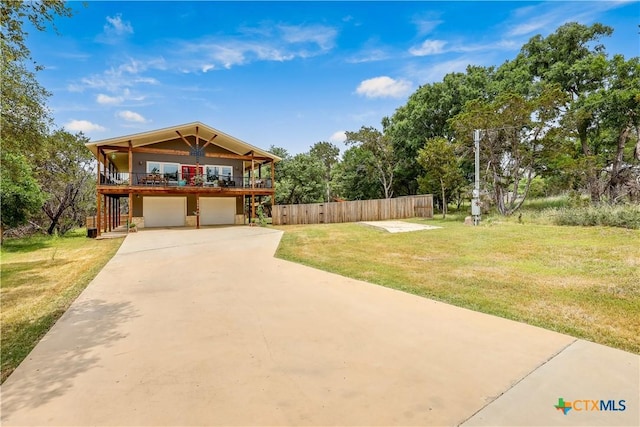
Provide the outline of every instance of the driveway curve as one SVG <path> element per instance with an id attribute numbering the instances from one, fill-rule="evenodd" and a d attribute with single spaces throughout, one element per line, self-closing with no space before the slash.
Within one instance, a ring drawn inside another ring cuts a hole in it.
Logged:
<path id="1" fill-rule="evenodd" d="M 563 366 L 592 353 L 595 345 L 541 329 L 463 309 L 273 258 L 282 232 L 243 226 L 205 229 L 145 230 L 128 236 L 118 252 L 2 387 L 2 425 L 378 425 L 549 424 L 570 420 L 552 407 L 562 392 L 568 400 L 572 378 L 563 377 Z M 600 346 L 602 361 L 627 365 L 616 384 L 593 383 L 596 389 L 627 387 L 630 394 L 638 390 L 627 376 L 636 374 L 637 356 Z M 501 401 L 512 393 L 529 396 L 528 410 L 540 413 L 522 418 L 517 411 L 499 410 Z M 601 418 L 610 424 L 632 421 L 637 412 L 622 413 L 625 418 Z"/>

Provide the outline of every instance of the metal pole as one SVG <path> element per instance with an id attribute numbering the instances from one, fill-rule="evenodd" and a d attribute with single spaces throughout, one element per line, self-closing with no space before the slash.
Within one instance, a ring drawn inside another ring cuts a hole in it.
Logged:
<path id="1" fill-rule="evenodd" d="M 473 221 L 474 225 L 478 225 L 480 221 L 481 217 L 480 200 L 480 134 L 481 130 L 477 129 L 474 132 L 474 137 L 475 165 L 475 180 L 473 193 L 472 198 L 472 211 Z"/>

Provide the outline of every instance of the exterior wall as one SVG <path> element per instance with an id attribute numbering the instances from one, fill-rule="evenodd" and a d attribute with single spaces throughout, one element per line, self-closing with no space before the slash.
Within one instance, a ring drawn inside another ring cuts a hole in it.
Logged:
<path id="1" fill-rule="evenodd" d="M 142 218 L 144 214 L 143 209 L 143 196 L 138 197 L 134 195 L 133 200 L 133 217 L 137 217 Z M 187 215 L 190 216 L 196 211 L 197 207 L 195 194 L 186 194 L 187 202 Z M 239 195 L 236 199 L 236 215 L 243 215 L 244 213 L 243 197 Z M 169 196 L 178 196 L 181 194 L 170 194 Z M 151 197 L 163 197 L 160 195 L 154 195 Z M 193 225 L 195 226 L 195 221 Z"/>
<path id="2" fill-rule="evenodd" d="M 143 215 L 143 204 L 142 197 L 138 197 L 134 194 L 133 201 L 133 217 L 142 217 Z"/>
<path id="3" fill-rule="evenodd" d="M 137 228 L 144 228 L 144 217 L 138 217 L 134 216 L 132 219 L 132 223 L 135 224 L 136 224 Z"/>
<path id="4" fill-rule="evenodd" d="M 153 161 L 177 163 L 187 165 L 195 165 L 195 156 L 186 156 L 166 154 L 140 153 L 133 152 L 133 173 L 146 173 L 146 167 L 147 161 Z M 243 164 L 242 160 L 201 157 L 199 163 L 201 165 L 211 165 L 232 166 L 234 169 L 233 173 L 236 178 L 242 176 L 243 170 Z M 191 149 L 181 139 L 177 139 L 155 144 L 149 147 L 164 149 L 187 151 Z M 204 149 L 206 153 L 216 153 L 235 154 L 212 143 Z M 193 136 L 185 138 L 195 145 Z"/>

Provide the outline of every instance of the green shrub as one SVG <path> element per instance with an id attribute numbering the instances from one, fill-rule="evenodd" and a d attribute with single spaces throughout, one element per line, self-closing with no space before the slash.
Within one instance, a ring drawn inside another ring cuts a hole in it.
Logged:
<path id="1" fill-rule="evenodd" d="M 561 225 L 588 226 L 608 226 L 635 229 L 640 229 L 640 205 L 618 205 L 612 206 L 608 205 L 564 208 L 558 210 L 555 216 L 556 224 Z"/>

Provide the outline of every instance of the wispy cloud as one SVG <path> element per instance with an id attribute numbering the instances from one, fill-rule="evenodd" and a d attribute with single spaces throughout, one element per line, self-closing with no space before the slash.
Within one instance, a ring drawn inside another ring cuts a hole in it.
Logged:
<path id="1" fill-rule="evenodd" d="M 347 58 L 345 62 L 355 64 L 362 63 L 373 62 L 385 60 L 392 58 L 392 54 L 387 51 L 383 49 L 373 49 L 369 50 L 365 50 Z"/>
<path id="2" fill-rule="evenodd" d="M 427 56 L 448 53 L 464 53 L 485 51 L 512 50 L 518 49 L 520 45 L 516 42 L 512 40 L 502 39 L 485 43 L 467 43 L 463 42 L 455 43 L 456 44 L 441 40 L 425 40 L 421 45 L 410 48 L 409 53 L 413 56 Z"/>
<path id="3" fill-rule="evenodd" d="M 187 59 L 181 61 L 183 71 L 198 71 L 205 72 L 215 69 L 229 69 L 235 66 L 245 65 L 257 61 L 273 61 L 280 62 L 289 61 L 299 58 L 307 58 L 325 54 L 334 48 L 338 30 L 332 27 L 321 25 L 282 25 L 241 28 L 241 37 L 209 37 L 198 40 L 181 42 L 176 49 L 177 57 L 186 55 Z"/>
<path id="4" fill-rule="evenodd" d="M 97 124 L 91 122 L 87 120 L 71 120 L 64 125 L 65 129 L 69 131 L 76 132 L 81 132 L 85 133 L 94 131 L 101 132 L 106 130 L 106 128 Z"/>
<path id="5" fill-rule="evenodd" d="M 408 95 L 412 89 L 412 85 L 409 81 L 402 79 L 397 80 L 387 76 L 382 76 L 362 81 L 356 89 L 357 94 L 370 98 L 399 98 Z"/>
<path id="6" fill-rule="evenodd" d="M 622 1 L 563 2 L 544 2 L 534 6 L 528 6 L 517 9 L 513 11 L 509 20 L 505 23 L 507 28 L 506 35 L 510 37 L 525 36 L 532 36 L 536 33 L 549 33 L 553 31 L 562 24 L 573 21 L 587 24 L 596 21 L 601 14 L 613 9 L 625 6 L 631 3 L 637 2 L 637 0 L 624 0 Z"/>
<path id="7" fill-rule="evenodd" d="M 130 57 L 127 61 L 117 66 L 111 67 L 103 72 L 84 77 L 79 80 L 68 85 L 67 89 L 72 92 L 82 92 L 88 89 L 93 90 L 97 90 L 109 92 L 110 94 L 101 93 L 97 95 L 96 101 L 101 104 L 117 104 L 125 100 L 140 100 L 145 97 L 138 95 L 133 95 L 130 88 L 140 85 L 155 85 L 160 83 L 156 78 L 141 74 L 149 70 L 162 70 L 166 69 L 165 61 L 161 58 L 148 60 L 137 60 Z"/>
<path id="8" fill-rule="evenodd" d="M 416 56 L 423 56 L 439 54 L 444 52 L 444 48 L 447 42 L 442 40 L 425 40 L 421 45 L 410 48 L 409 51 L 410 54 Z"/>
<path id="9" fill-rule="evenodd" d="M 469 64 L 482 65 L 484 61 L 480 58 L 475 56 L 465 56 L 467 55 L 445 61 L 439 61 L 428 64 L 412 64 L 407 66 L 403 73 L 421 84 L 441 81 L 446 74 L 457 72 L 464 72 Z"/>
<path id="10" fill-rule="evenodd" d="M 417 18 L 412 21 L 417 26 L 418 35 L 421 36 L 429 34 L 438 26 L 444 21 L 436 19 L 425 19 Z"/>
<path id="11" fill-rule="evenodd" d="M 96 37 L 96 41 L 103 43 L 112 44 L 116 43 L 121 40 L 134 33 L 133 27 L 129 21 L 123 21 L 122 16 L 119 14 L 115 16 L 106 16 L 106 22 L 103 27 L 103 32 Z"/>

